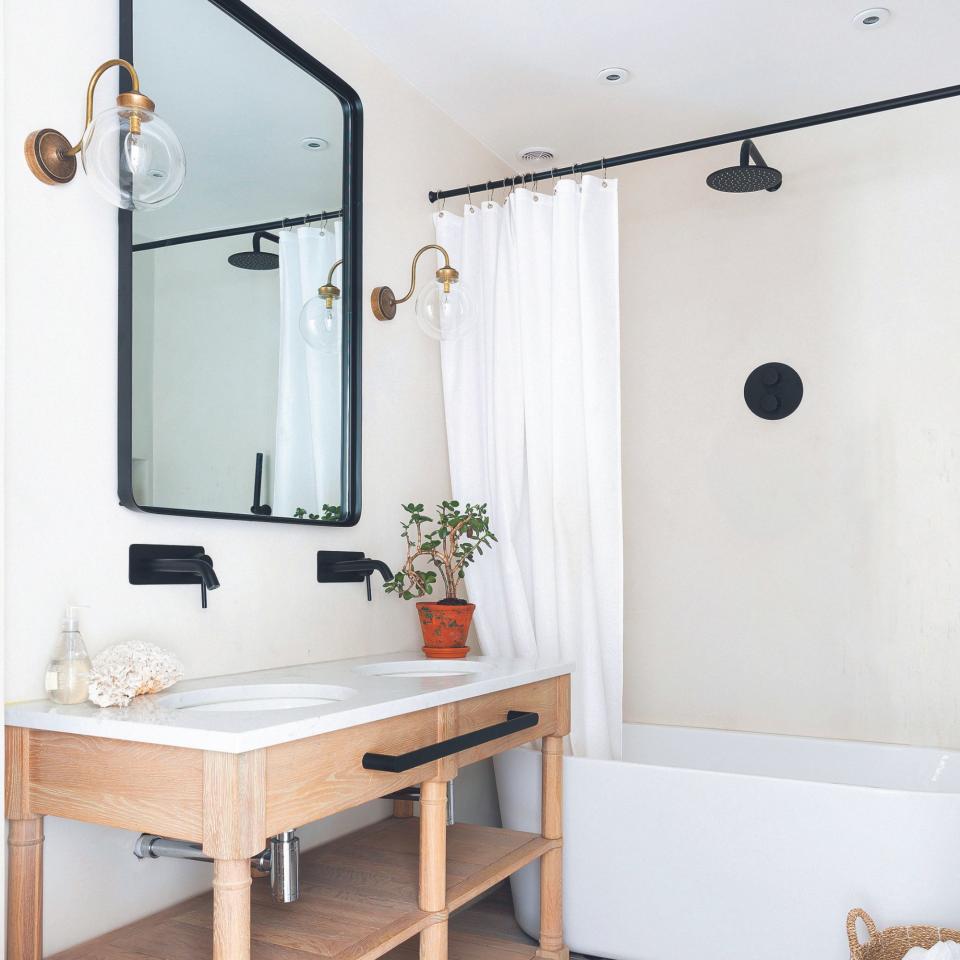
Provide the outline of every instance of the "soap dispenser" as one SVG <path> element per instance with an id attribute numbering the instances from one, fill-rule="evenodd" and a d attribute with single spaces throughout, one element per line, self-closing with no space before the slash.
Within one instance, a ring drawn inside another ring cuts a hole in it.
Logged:
<path id="1" fill-rule="evenodd" d="M 71 605 L 66 608 L 59 640 L 52 659 L 46 668 L 45 687 L 48 698 L 57 704 L 76 704 L 84 702 L 87 698 L 91 663 L 79 627 L 79 610 L 82 605 Z"/>

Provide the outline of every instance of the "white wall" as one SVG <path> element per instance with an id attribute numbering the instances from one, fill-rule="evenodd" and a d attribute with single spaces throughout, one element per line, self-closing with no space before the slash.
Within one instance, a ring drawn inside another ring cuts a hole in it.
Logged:
<path id="1" fill-rule="evenodd" d="M 956 162 L 960 139 L 960 102 L 947 101 L 769 138 L 759 145 L 769 163 L 784 171 L 784 186 L 776 194 L 728 195 L 710 191 L 702 182 L 709 170 L 737 163 L 737 146 L 642 164 L 622 171 L 624 514 L 626 518 L 626 719 L 843 738 L 960 746 L 960 705 L 952 679 L 960 670 L 960 185 Z M 779 423 L 759 420 L 744 405 L 742 385 L 749 371 L 767 361 L 786 361 L 804 378 L 805 396 L 797 413 Z"/>
<path id="2" fill-rule="evenodd" d="M 5 570 L 6 698 L 15 700 L 42 696 L 42 670 L 56 638 L 61 608 L 72 598 L 93 605 L 82 626 L 92 652 L 131 637 L 155 641 L 175 651 L 191 676 L 414 648 L 420 643 L 414 610 L 381 595 L 368 605 L 361 585 L 316 585 L 313 556 L 318 548 L 358 548 L 394 564 L 400 559 L 399 503 L 412 498 L 431 503 L 449 494 L 437 345 L 420 335 L 408 309 L 395 322 L 379 324 L 364 310 L 364 510 L 359 527 L 339 530 L 139 515 L 116 505 L 116 216 L 82 181 L 58 189 L 33 180 L 21 158 L 23 135 L 46 124 L 76 135 L 85 85 L 94 66 L 117 53 L 117 12 L 114 0 L 72 4 L 35 0 L 6 7 L 6 314 L 6 555 L 16 560 Z M 364 303 L 376 283 L 403 283 L 413 251 L 433 235 L 424 195 L 431 186 L 491 175 L 500 166 L 489 153 L 379 64 L 337 27 L 312 11 L 309 0 L 257 2 L 259 11 L 354 85 L 365 103 Z M 208 867 L 171 863 L 137 864 L 131 854 L 132 835 L 52 820 L 47 826 L 46 935 L 50 953 L 182 898 L 209 883 Z M 202 543 L 214 558 L 223 587 L 202 612 L 197 591 L 178 587 L 134 587 L 127 585 L 127 545 L 137 542 Z M 396 429 L 398 409 L 408 427 Z"/>

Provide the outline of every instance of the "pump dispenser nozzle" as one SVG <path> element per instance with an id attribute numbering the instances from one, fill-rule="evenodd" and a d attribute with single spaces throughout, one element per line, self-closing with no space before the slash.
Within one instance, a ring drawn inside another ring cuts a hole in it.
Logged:
<path id="1" fill-rule="evenodd" d="M 64 631 L 75 632 L 79 632 L 79 611 L 82 609 L 89 609 L 89 604 L 70 604 L 65 609 L 65 614 L 61 624 Z"/>

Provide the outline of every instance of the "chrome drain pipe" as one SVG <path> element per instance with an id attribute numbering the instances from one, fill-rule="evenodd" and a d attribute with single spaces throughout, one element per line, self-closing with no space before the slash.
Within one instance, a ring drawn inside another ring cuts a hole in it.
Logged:
<path id="1" fill-rule="evenodd" d="M 292 903 L 300 898 L 299 873 L 299 840 L 294 829 L 270 838 L 267 848 L 250 860 L 251 867 L 260 872 L 269 874 L 272 895 L 275 901 L 281 903 Z M 166 858 L 212 863 L 214 859 L 203 853 L 202 845 L 198 843 L 171 839 L 151 834 L 141 834 L 134 843 L 134 855 L 140 860 Z"/>
<path id="2" fill-rule="evenodd" d="M 271 838 L 269 845 L 269 867 L 272 898 L 279 903 L 289 903 L 297 901 L 300 896 L 299 873 L 299 839 L 292 829 Z"/>
<path id="3" fill-rule="evenodd" d="M 203 854 L 201 844 L 165 838 L 157 835 L 147 834 L 141 834 L 134 843 L 134 855 L 139 859 L 150 859 L 169 858 L 202 862 L 212 862 L 212 858 Z"/>
<path id="4" fill-rule="evenodd" d="M 405 800 L 419 804 L 421 792 L 419 785 L 411 787 L 405 788 L 386 795 L 381 799 L 394 800 Z M 451 826 L 455 824 L 455 793 L 454 780 L 447 781 L 447 825 Z"/>

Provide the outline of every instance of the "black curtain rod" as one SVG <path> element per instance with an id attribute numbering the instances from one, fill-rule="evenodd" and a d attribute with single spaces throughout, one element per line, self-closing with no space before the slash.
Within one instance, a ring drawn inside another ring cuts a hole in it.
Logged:
<path id="1" fill-rule="evenodd" d="M 960 95 L 960 84 L 924 92 L 746 129 L 584 163 L 578 163 L 568 166 L 459 188 L 429 192 L 428 196 L 431 203 L 439 199 L 465 195 L 580 173 L 605 170 L 611 167 L 694 151 L 721 145 L 833 122 L 953 97 Z"/>
<path id="2" fill-rule="evenodd" d="M 257 224 L 224 229 L 133 244 L 131 249 L 135 252 L 182 244 L 278 229 L 306 224 L 314 222 L 342 218 L 342 210 L 290 218 Z"/>

